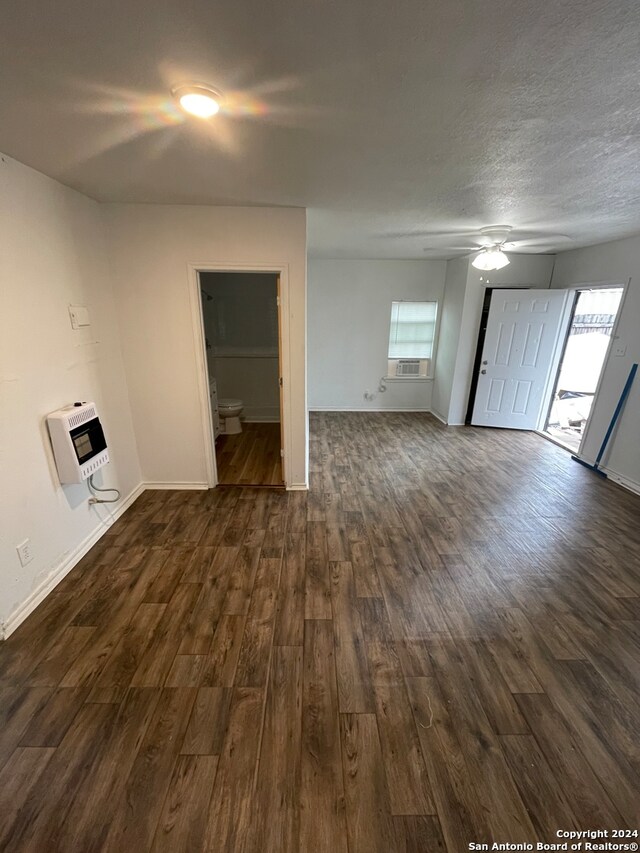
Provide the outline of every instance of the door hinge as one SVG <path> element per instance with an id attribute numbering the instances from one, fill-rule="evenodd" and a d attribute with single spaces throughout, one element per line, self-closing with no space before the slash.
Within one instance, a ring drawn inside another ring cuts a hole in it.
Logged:
<path id="1" fill-rule="evenodd" d="M 280 456 L 283 457 L 284 457 L 284 449 L 281 449 L 280 452 Z"/>
<path id="2" fill-rule="evenodd" d="M 276 296 L 276 303 L 277 307 L 280 307 L 281 302 L 280 301 L 280 297 L 278 296 Z"/>
<path id="3" fill-rule="evenodd" d="M 279 385 L 282 389 L 283 385 L 283 378 L 281 377 L 279 377 Z"/>

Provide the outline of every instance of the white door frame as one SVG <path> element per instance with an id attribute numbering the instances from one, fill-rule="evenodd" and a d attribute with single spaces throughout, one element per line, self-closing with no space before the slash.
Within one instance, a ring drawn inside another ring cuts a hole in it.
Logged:
<path id="1" fill-rule="evenodd" d="M 611 354 L 613 342 L 618 337 L 617 331 L 626 298 L 629 290 L 630 278 L 625 282 L 582 282 L 563 289 L 573 294 L 567 305 L 568 313 L 561 326 L 557 343 L 557 352 L 553 369 L 545 394 L 545 401 L 538 426 L 537 433 L 556 444 L 562 444 L 545 432 L 546 423 L 549 416 L 553 394 L 558 378 L 560 367 L 560 361 L 563 355 L 573 316 L 573 308 L 578 291 L 594 290 L 617 289 L 623 288 L 623 292 L 613 326 L 611 335 L 594 394 L 590 413 L 576 455 L 580 456 L 592 422 L 591 413 L 595 407 L 600 390 L 603 377 Z"/>
<path id="2" fill-rule="evenodd" d="M 291 362 L 289 310 L 289 264 L 223 263 L 203 262 L 188 264 L 190 301 L 201 416 L 208 486 L 213 489 L 218 483 L 215 449 L 212 428 L 212 417 L 209 393 L 207 359 L 199 275 L 201 272 L 260 273 L 270 273 L 280 276 L 280 296 L 279 317 L 281 331 L 280 372 L 283 381 L 282 392 L 284 422 L 281 425 L 283 440 L 285 477 L 291 469 L 291 451 L 292 447 L 291 424 Z"/>

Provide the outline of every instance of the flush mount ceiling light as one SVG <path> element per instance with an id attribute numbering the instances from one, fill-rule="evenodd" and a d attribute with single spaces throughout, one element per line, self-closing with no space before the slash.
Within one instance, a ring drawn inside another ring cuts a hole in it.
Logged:
<path id="1" fill-rule="evenodd" d="M 209 118 L 219 112 L 222 99 L 221 92 L 206 84 L 192 83 L 174 87 L 170 92 L 182 109 L 190 114 L 204 119 Z"/>
<path id="2" fill-rule="evenodd" d="M 472 264 L 475 268 L 485 271 L 497 270 L 502 268 L 511 263 L 499 244 L 484 249 L 473 259 Z"/>

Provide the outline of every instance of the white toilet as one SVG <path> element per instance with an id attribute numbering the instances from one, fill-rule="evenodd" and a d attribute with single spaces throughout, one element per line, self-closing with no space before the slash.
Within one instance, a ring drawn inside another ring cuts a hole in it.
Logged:
<path id="1" fill-rule="evenodd" d="M 231 398 L 218 399 L 218 410 L 220 419 L 223 421 L 221 432 L 228 435 L 241 434 L 242 430 L 240 419 L 244 404 L 242 400 Z"/>

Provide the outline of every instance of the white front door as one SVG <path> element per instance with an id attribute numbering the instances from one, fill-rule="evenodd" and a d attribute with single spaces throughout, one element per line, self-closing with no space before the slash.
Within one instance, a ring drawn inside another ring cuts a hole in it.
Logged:
<path id="1" fill-rule="evenodd" d="M 559 336 L 569 292 L 562 290 L 495 289 L 492 295 L 472 420 L 473 425 L 520 429 L 537 429 L 552 369 L 557 361 Z"/>

